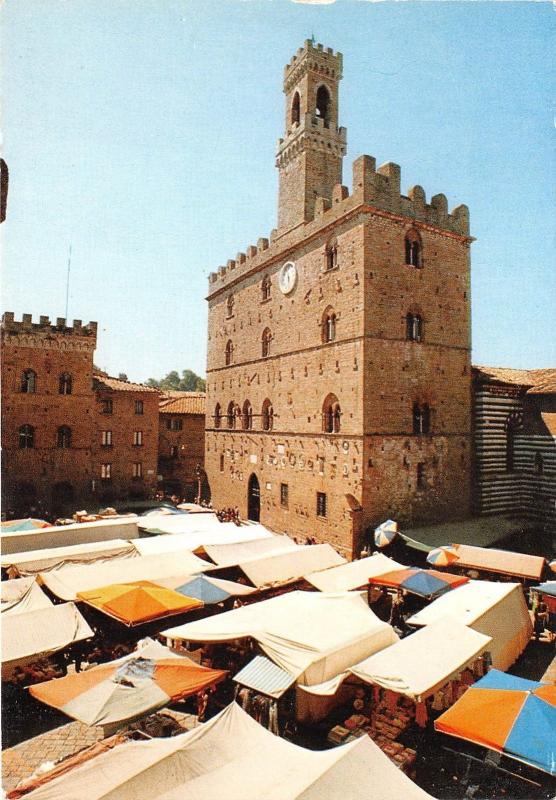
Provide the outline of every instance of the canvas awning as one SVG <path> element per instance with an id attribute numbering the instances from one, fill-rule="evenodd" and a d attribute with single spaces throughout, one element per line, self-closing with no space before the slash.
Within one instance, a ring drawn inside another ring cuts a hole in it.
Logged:
<path id="1" fill-rule="evenodd" d="M 2 647 L 2 675 L 10 674 L 16 666 L 31 662 L 62 649 L 75 642 L 92 637 L 94 633 L 73 603 L 66 603 L 15 615 L 5 615 L 2 619 L 1 633 Z"/>
<path id="2" fill-rule="evenodd" d="M 186 513 L 170 514 L 154 513 L 138 519 L 139 527 L 147 533 L 163 534 L 174 536 L 180 536 L 184 547 L 193 551 L 207 544 L 220 544 L 258 540 L 269 538 L 273 538 L 274 534 L 259 523 L 245 523 L 238 525 L 232 522 L 220 522 L 214 513 L 204 514 L 194 514 Z"/>
<path id="3" fill-rule="evenodd" d="M 172 577 L 182 575 L 186 577 L 201 573 L 212 566 L 188 551 L 181 551 L 177 553 L 169 553 L 153 556 L 142 556 L 108 561 L 103 563 L 74 566 L 70 565 L 46 572 L 40 572 L 40 580 L 58 597 L 64 600 L 75 600 L 78 593 L 115 583 L 128 583 L 140 580 L 149 580 L 156 582 L 158 578 Z"/>
<path id="4" fill-rule="evenodd" d="M 413 568 L 404 568 L 381 574 L 370 578 L 370 583 L 376 586 L 385 586 L 394 587 L 425 598 L 435 598 L 469 581 L 467 577 L 429 569 Z"/>
<path id="5" fill-rule="evenodd" d="M 21 552 L 1 556 L 0 564 L 13 577 L 31 575 L 35 575 L 42 571 L 46 571 L 69 565 L 89 564 L 102 562 L 111 559 L 137 556 L 138 552 L 134 544 L 122 539 L 115 539 L 102 542 L 85 543 L 74 545 Z"/>
<path id="6" fill-rule="evenodd" d="M 276 553 L 298 550 L 301 546 L 296 544 L 293 540 L 286 536 L 276 535 L 269 538 L 260 539 L 248 542 L 238 543 L 206 544 L 203 549 L 208 557 L 220 567 L 235 566 L 246 560 L 257 557 L 261 557 Z"/>
<path id="7" fill-rule="evenodd" d="M 347 562 L 328 543 L 319 545 L 301 546 L 295 550 L 291 549 L 284 552 L 275 553 L 265 556 L 242 561 L 238 566 L 251 582 L 255 586 L 259 588 L 286 584 L 301 579 L 305 574 L 315 571 L 337 566 Z"/>
<path id="8" fill-rule="evenodd" d="M 184 800 L 205 800 L 215 798 L 230 800 L 366 800 L 371 797 L 383 800 L 433 800 L 414 783 L 366 736 L 348 744 L 324 751 L 313 751 L 300 747 L 270 733 L 243 711 L 235 702 L 208 722 L 174 738 L 131 742 L 120 745 L 27 794 L 28 800 L 74 800 L 85 797 L 89 800 Z"/>
<path id="9" fill-rule="evenodd" d="M 52 607 L 53 603 L 51 601 L 38 585 L 34 577 L 24 577 L 0 582 L 1 606 L 1 610 L 2 614 L 19 614 L 43 608 Z"/>
<path id="10" fill-rule="evenodd" d="M 250 688 L 276 699 L 280 698 L 296 681 L 295 676 L 281 668 L 272 661 L 264 656 L 258 655 L 234 676 L 233 680 L 240 685 Z"/>
<path id="11" fill-rule="evenodd" d="M 69 546 L 89 542 L 97 542 L 118 539 L 130 540 L 138 537 L 137 517 L 133 515 L 126 515 L 87 522 L 64 525 L 53 526 L 43 529 L 11 533 L 2 533 L 1 542 L 2 555 L 24 552 L 32 550 Z"/>
<path id="12" fill-rule="evenodd" d="M 456 552 L 458 559 L 453 562 L 453 566 L 462 567 L 537 580 L 541 578 L 546 562 L 543 557 L 507 551 L 460 544 L 452 544 L 453 548 Z"/>
<path id="13" fill-rule="evenodd" d="M 396 569 L 402 569 L 404 566 L 380 553 L 377 553 L 369 557 L 357 560 L 324 570 L 310 573 L 304 576 L 305 580 L 321 591 L 328 592 L 349 591 L 366 585 L 369 579 Z"/>
<path id="14" fill-rule="evenodd" d="M 170 616 L 185 613 L 203 607 L 203 602 L 195 598 L 187 597 L 173 590 L 160 586 L 148 581 L 137 581 L 130 583 L 123 583 L 113 584 L 83 592 L 77 593 L 77 600 L 83 601 L 99 611 L 128 626 L 133 626 Z"/>

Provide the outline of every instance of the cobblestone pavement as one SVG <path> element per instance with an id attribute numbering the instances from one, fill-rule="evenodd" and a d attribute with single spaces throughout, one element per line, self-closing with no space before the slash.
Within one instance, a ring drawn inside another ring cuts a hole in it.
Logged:
<path id="1" fill-rule="evenodd" d="M 102 727 L 91 727 L 77 721 L 65 725 L 30 739 L 2 752 L 2 787 L 6 793 L 17 786 L 20 782 L 29 778 L 33 772 L 45 762 L 57 762 L 86 748 L 103 739 L 104 735 Z M 164 713 L 173 716 L 185 730 L 195 726 L 197 718 L 192 715 L 164 709 Z"/>

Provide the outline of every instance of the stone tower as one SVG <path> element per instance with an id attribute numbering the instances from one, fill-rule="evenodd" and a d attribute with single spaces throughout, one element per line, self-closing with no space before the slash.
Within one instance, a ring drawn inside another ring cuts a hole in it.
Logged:
<path id="1" fill-rule="evenodd" d="M 279 235 L 313 219 L 317 196 L 321 197 L 330 204 L 333 186 L 342 183 L 342 159 L 346 152 L 346 129 L 338 126 L 338 89 L 342 74 L 342 55 L 307 39 L 285 68 L 283 90 L 286 96 L 285 111 L 285 137 L 279 140 L 276 164 L 279 170 L 279 188 L 278 221 Z"/>

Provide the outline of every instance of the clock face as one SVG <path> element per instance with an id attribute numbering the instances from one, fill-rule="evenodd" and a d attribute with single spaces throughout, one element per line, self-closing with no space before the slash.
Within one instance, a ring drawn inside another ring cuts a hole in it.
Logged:
<path id="1" fill-rule="evenodd" d="M 292 292 L 295 287 L 297 279 L 297 269 L 294 262 L 286 262 L 281 269 L 279 275 L 279 287 L 283 294 L 288 294 Z"/>

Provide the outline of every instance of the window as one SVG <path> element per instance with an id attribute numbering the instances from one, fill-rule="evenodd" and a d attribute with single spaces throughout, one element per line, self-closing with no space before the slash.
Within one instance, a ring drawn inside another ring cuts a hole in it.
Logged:
<path id="1" fill-rule="evenodd" d="M 321 324 L 322 328 L 322 339 L 323 343 L 328 343 L 334 341 L 336 337 L 336 315 L 331 308 L 327 308 L 324 312 Z"/>
<path id="2" fill-rule="evenodd" d="M 138 415 L 143 415 L 144 413 L 144 402 L 141 400 L 136 400 L 135 403 L 135 414 Z"/>
<path id="3" fill-rule="evenodd" d="M 317 90 L 316 101 L 316 116 L 323 119 L 326 127 L 328 127 L 329 117 L 330 96 L 328 90 L 325 86 L 321 85 Z"/>
<path id="4" fill-rule="evenodd" d="M 271 295 L 271 278 L 267 275 L 263 277 L 261 285 L 261 297 L 262 301 L 266 301 L 270 299 Z"/>
<path id="5" fill-rule="evenodd" d="M 420 404 L 416 402 L 413 405 L 413 434 L 428 434 L 430 431 L 430 409 L 428 404 Z"/>
<path id="6" fill-rule="evenodd" d="M 183 428 L 183 420 L 180 418 L 172 418 L 171 423 L 171 429 L 174 431 L 181 431 Z"/>
<path id="7" fill-rule="evenodd" d="M 231 340 L 228 340 L 225 350 L 225 362 L 226 366 L 231 365 L 233 361 L 233 344 Z"/>
<path id="8" fill-rule="evenodd" d="M 64 395 L 68 395 L 72 394 L 72 377 L 69 373 L 65 372 L 60 375 L 59 380 L 59 394 Z"/>
<path id="9" fill-rule="evenodd" d="M 327 515 L 327 497 L 326 493 L 317 492 L 316 503 L 316 512 L 317 516 L 325 518 Z"/>
<path id="10" fill-rule="evenodd" d="M 331 241 L 327 246 L 325 250 L 325 271 L 333 270 L 338 266 L 337 251 L 337 245 L 335 241 Z"/>
<path id="11" fill-rule="evenodd" d="M 522 417 L 516 411 L 510 413 L 505 423 L 506 439 L 506 472 L 513 472 L 515 469 L 515 436 L 522 423 Z"/>
<path id="12" fill-rule="evenodd" d="M 226 314 L 227 318 L 231 318 L 233 316 L 234 308 L 234 302 L 235 302 L 233 293 L 232 294 L 228 296 L 226 303 Z"/>
<path id="13" fill-rule="evenodd" d="M 60 426 L 57 431 L 57 448 L 71 448 L 71 429 L 67 426 Z"/>
<path id="14" fill-rule="evenodd" d="M 423 341 L 423 319 L 419 314 L 408 313 L 406 317 L 406 338 L 408 341 L 419 342 Z"/>
<path id="15" fill-rule="evenodd" d="M 419 490 L 424 490 L 426 487 L 426 480 L 425 463 L 420 461 L 417 466 L 416 488 Z"/>
<path id="16" fill-rule="evenodd" d="M 224 454 L 220 454 L 219 459 L 219 466 L 220 472 L 224 472 Z"/>
<path id="17" fill-rule="evenodd" d="M 248 430 L 252 429 L 253 414 L 252 413 L 252 407 L 249 401 L 247 399 L 244 403 L 242 413 L 242 426 L 244 430 Z"/>
<path id="18" fill-rule="evenodd" d="M 262 412 L 261 416 L 262 418 L 262 430 L 269 431 L 273 429 L 273 407 L 271 402 L 268 398 L 263 401 Z"/>
<path id="19" fill-rule="evenodd" d="M 112 447 L 112 430 L 102 430 L 101 433 L 101 447 Z"/>
<path id="20" fill-rule="evenodd" d="M 143 444 L 143 440 L 142 431 L 134 431 L 133 434 L 133 446 L 142 446 Z"/>
<path id="21" fill-rule="evenodd" d="M 31 369 L 27 369 L 22 373 L 21 388 L 21 393 L 36 393 L 36 373 Z"/>
<path id="22" fill-rule="evenodd" d="M 19 449 L 30 449 L 34 448 L 34 428 L 30 425 L 26 424 L 19 428 Z"/>
<path id="23" fill-rule="evenodd" d="M 270 354 L 272 336 L 271 332 L 269 328 L 265 328 L 263 332 L 261 342 L 262 340 L 262 357 L 268 357 Z"/>
<path id="24" fill-rule="evenodd" d="M 292 102 L 291 115 L 291 122 L 292 124 L 300 122 L 300 94 L 296 91 L 293 98 Z"/>
<path id="25" fill-rule="evenodd" d="M 102 466 L 100 471 L 101 475 L 101 480 L 106 481 L 110 481 L 111 479 L 111 464 L 109 463 L 104 463 L 100 465 Z"/>
<path id="26" fill-rule="evenodd" d="M 406 264 L 418 268 L 422 268 L 422 251 L 421 240 L 418 232 L 414 230 L 410 230 L 406 235 L 405 240 L 405 258 Z"/>
<path id="27" fill-rule="evenodd" d="M 534 470 L 537 475 L 542 475 L 544 471 L 544 462 L 542 454 L 538 450 L 535 454 L 534 463 Z"/>
<path id="28" fill-rule="evenodd" d="M 178 446 L 176 445 L 171 445 L 170 448 L 170 456 L 173 458 L 177 458 L 178 456 Z"/>
<path id="29" fill-rule="evenodd" d="M 340 432 L 341 424 L 341 408 L 337 397 L 333 394 L 329 394 L 324 401 L 322 411 L 322 427 L 324 432 L 329 433 L 336 433 Z"/>
<path id="30" fill-rule="evenodd" d="M 280 506 L 287 508 L 289 503 L 289 495 L 288 488 L 289 490 L 288 484 L 282 483 L 280 485 Z"/>
<path id="31" fill-rule="evenodd" d="M 228 406 L 227 413 L 227 428 L 231 429 L 235 428 L 235 407 L 233 402 L 230 402 Z"/>
<path id="32" fill-rule="evenodd" d="M 143 475 L 142 468 L 142 462 L 134 462 L 132 465 L 132 478 L 135 479 L 141 479 Z"/>
<path id="33" fill-rule="evenodd" d="M 113 402 L 111 398 L 107 398 L 102 400 L 102 413 L 107 414 L 112 414 L 113 412 Z"/>
<path id="34" fill-rule="evenodd" d="M 220 428 L 221 426 L 221 421 L 222 415 L 221 406 L 218 402 L 215 407 L 214 418 L 214 424 L 215 428 Z"/>

